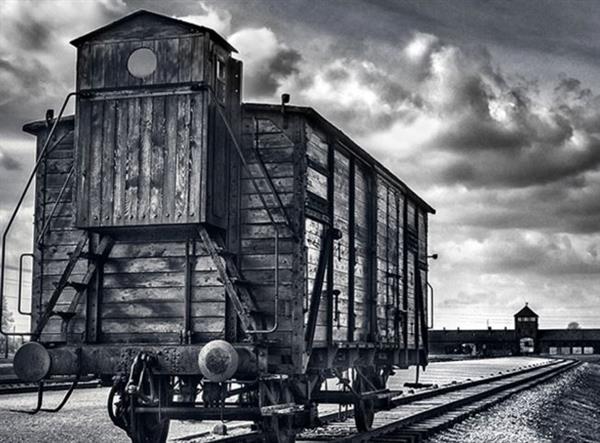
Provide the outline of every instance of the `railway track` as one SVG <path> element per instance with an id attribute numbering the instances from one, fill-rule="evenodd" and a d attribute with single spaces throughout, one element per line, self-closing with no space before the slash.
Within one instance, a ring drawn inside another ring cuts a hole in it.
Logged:
<path id="1" fill-rule="evenodd" d="M 341 419 L 338 413 L 325 414 L 319 417 L 323 425 L 317 428 L 308 429 L 297 436 L 297 442 L 320 442 L 327 441 L 341 443 L 375 442 L 384 443 L 416 443 L 476 413 L 486 409 L 516 393 L 529 389 L 554 377 L 580 364 L 579 362 L 564 360 L 556 360 L 551 362 L 502 372 L 492 376 L 443 386 L 393 398 L 391 402 L 392 408 L 388 410 L 377 411 L 372 428 L 369 432 L 357 432 L 353 420 Z M 222 437 L 207 433 L 198 434 L 180 438 L 176 440 L 196 443 L 205 442 L 232 443 L 243 442 L 262 442 L 264 437 L 257 431 L 246 432 L 248 428 L 237 427 L 229 436 Z M 351 417 L 351 411 L 345 417 Z"/>

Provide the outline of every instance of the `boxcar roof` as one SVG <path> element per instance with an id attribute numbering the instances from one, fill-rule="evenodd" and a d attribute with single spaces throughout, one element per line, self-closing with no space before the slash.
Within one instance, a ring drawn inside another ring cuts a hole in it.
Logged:
<path id="1" fill-rule="evenodd" d="M 356 143 L 348 136 L 311 107 L 297 106 L 286 106 L 286 111 L 304 115 L 306 118 L 315 122 L 326 131 L 333 134 L 341 140 L 344 146 L 368 164 L 377 168 L 383 172 L 387 178 L 401 188 L 417 202 L 421 206 L 425 208 L 429 213 L 435 214 L 435 209 L 426 202 L 413 191 L 401 180 L 392 172 Z M 259 112 L 281 112 L 281 105 L 256 103 L 243 103 L 244 110 Z"/>
<path id="2" fill-rule="evenodd" d="M 168 24 L 174 25 L 180 28 L 183 27 L 190 32 L 209 33 L 213 39 L 226 49 L 233 52 L 238 52 L 235 48 L 228 43 L 222 36 L 212 29 L 157 13 L 142 9 L 135 12 L 124 17 L 92 31 L 71 41 L 71 45 L 78 47 L 82 45 L 87 41 L 113 28 L 123 25 L 136 18 L 144 16 Z"/>

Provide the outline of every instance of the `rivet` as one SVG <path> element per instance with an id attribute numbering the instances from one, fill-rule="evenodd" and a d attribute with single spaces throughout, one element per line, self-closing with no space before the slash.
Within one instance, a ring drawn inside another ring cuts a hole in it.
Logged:
<path id="1" fill-rule="evenodd" d="M 193 216 L 192 217 L 196 214 L 193 212 L 189 214 L 191 215 L 189 216 Z"/>
<path id="2" fill-rule="evenodd" d="M 170 214 L 168 213 L 166 213 L 166 217 L 169 218 L 170 216 Z"/>
<path id="3" fill-rule="evenodd" d="M 109 216 L 105 216 L 105 220 L 109 220 Z"/>
<path id="4" fill-rule="evenodd" d="M 98 220 L 98 216 L 96 215 L 94 215 L 94 220 Z"/>

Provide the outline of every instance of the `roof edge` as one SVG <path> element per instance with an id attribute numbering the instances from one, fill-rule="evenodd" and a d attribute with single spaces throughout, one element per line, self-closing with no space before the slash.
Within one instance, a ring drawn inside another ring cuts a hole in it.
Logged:
<path id="1" fill-rule="evenodd" d="M 138 16 L 146 14 L 154 16 L 164 20 L 168 20 L 181 25 L 189 26 L 199 32 L 207 32 L 224 47 L 234 53 L 238 53 L 237 49 L 230 44 L 226 39 L 213 29 L 165 15 L 144 9 L 140 9 L 127 15 L 95 29 L 85 34 L 70 41 L 70 44 L 76 47 L 80 47 L 85 41 L 107 29 L 114 26 Z"/>
<path id="2" fill-rule="evenodd" d="M 27 133 L 34 135 L 36 135 L 48 127 L 46 120 L 37 120 L 32 122 L 27 123 L 22 126 L 22 130 Z M 70 116 L 65 116 L 61 118 L 61 123 L 67 123 L 74 124 L 74 115 L 68 115 Z"/>
<path id="3" fill-rule="evenodd" d="M 353 148 L 362 152 L 368 160 L 375 163 L 386 173 L 391 176 L 402 186 L 407 190 L 408 194 L 418 200 L 427 210 L 430 214 L 435 214 L 436 210 L 414 191 L 393 172 L 383 165 L 381 161 L 375 159 L 372 155 L 359 145 L 340 129 L 324 117 L 312 107 L 306 106 L 294 106 L 286 105 L 286 111 L 300 113 L 318 120 L 326 126 L 346 143 Z M 280 112 L 281 108 L 281 104 L 257 103 L 243 103 L 242 106 L 250 109 L 274 111 Z"/>

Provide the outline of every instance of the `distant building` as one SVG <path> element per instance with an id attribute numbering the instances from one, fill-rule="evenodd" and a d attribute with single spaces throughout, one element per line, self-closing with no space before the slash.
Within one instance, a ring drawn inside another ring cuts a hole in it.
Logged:
<path id="1" fill-rule="evenodd" d="M 463 330 L 459 328 L 455 330 L 430 330 L 429 335 L 430 352 L 434 354 L 467 354 L 488 356 L 503 355 L 546 354 L 589 354 L 600 353 L 600 329 L 539 329 L 539 317 L 527 304 L 514 315 L 514 329 L 494 329 L 490 328 L 482 330 Z"/>

